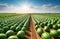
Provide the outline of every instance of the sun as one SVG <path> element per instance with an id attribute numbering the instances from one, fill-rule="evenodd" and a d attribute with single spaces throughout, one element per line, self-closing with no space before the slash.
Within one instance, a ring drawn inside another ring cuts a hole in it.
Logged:
<path id="1" fill-rule="evenodd" d="M 29 9 L 30 8 L 28 4 L 22 4 L 21 8 L 25 11 L 28 11 Z"/>
<path id="2" fill-rule="evenodd" d="M 17 11 L 17 12 L 24 13 L 29 13 L 33 11 L 30 4 L 25 3 L 21 5 L 20 6 Z"/>

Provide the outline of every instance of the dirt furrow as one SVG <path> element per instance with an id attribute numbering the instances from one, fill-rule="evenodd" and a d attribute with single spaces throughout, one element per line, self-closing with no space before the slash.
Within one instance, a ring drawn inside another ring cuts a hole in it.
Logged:
<path id="1" fill-rule="evenodd" d="M 32 34 L 31 35 L 31 39 L 40 39 L 40 38 L 35 29 L 35 26 L 32 20 L 32 18 L 31 16 L 30 23 Z"/>

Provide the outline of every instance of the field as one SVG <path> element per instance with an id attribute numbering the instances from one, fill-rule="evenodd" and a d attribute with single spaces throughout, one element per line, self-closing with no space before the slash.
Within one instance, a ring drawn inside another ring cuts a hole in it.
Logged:
<path id="1" fill-rule="evenodd" d="M 57 13 L 50 14 L 52 13 L 41 14 L 43 13 L 37 14 L 14 14 L 16 13 L 10 14 L 5 13 L 7 14 L 2 14 L 1 12 L 0 17 L 0 39 L 60 39 L 60 15 L 59 13 L 55 14 Z"/>

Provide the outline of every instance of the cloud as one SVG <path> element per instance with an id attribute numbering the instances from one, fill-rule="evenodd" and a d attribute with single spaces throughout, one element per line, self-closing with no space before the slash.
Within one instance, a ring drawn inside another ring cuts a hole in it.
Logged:
<path id="1" fill-rule="evenodd" d="M 6 7 L 7 9 L 7 4 L 0 4 L 0 10 L 5 10 Z"/>
<path id="2" fill-rule="evenodd" d="M 36 6 L 28 4 L 24 4 L 17 6 L 15 6 L 7 4 L 0 4 L 0 12 L 2 13 L 6 12 L 4 13 L 60 13 L 60 5 L 55 5 L 49 4 L 45 4 L 38 6 Z"/>
<path id="3" fill-rule="evenodd" d="M 45 13 L 60 13 L 60 5 L 56 5 L 48 4 L 44 4 L 40 6 L 35 6 L 32 8 L 34 8 L 38 11 L 36 12 Z"/>

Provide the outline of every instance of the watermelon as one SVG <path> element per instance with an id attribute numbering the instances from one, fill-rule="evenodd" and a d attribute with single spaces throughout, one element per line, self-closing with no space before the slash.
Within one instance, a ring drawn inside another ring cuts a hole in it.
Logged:
<path id="1" fill-rule="evenodd" d="M 44 31 L 40 28 L 39 29 L 38 27 L 37 32 L 40 36 L 43 32 Z"/>
<path id="2" fill-rule="evenodd" d="M 58 28 L 60 28 L 60 24 L 57 24 Z"/>
<path id="3" fill-rule="evenodd" d="M 47 26 L 49 26 L 51 29 L 53 24 L 49 23 L 48 23 Z"/>
<path id="4" fill-rule="evenodd" d="M 6 33 L 7 37 L 12 36 L 10 35 L 14 35 L 14 31 L 12 30 L 8 30 Z"/>
<path id="5" fill-rule="evenodd" d="M 57 24 L 59 24 L 60 23 L 60 19 L 58 22 L 57 20 Z"/>
<path id="6" fill-rule="evenodd" d="M 18 32 L 17 35 L 18 38 L 23 38 L 25 36 L 25 32 L 21 30 L 21 31 Z"/>
<path id="7" fill-rule="evenodd" d="M 60 35 L 60 29 L 57 30 L 59 35 Z"/>
<path id="8" fill-rule="evenodd" d="M 41 34 L 43 35 L 42 36 L 41 35 L 42 39 L 52 39 L 51 35 L 49 34 L 51 33 L 45 32 Z"/>
<path id="9" fill-rule="evenodd" d="M 37 24 L 35 27 L 36 31 L 39 27 Z"/>
<path id="10" fill-rule="evenodd" d="M 10 27 L 6 26 L 4 28 L 3 26 L 4 32 L 4 33 L 10 29 L 8 28 Z"/>
<path id="11" fill-rule="evenodd" d="M 47 22 L 43 22 L 44 26 L 48 25 L 47 24 Z"/>
<path id="12" fill-rule="evenodd" d="M 23 28 L 24 26 L 27 30 L 29 26 L 28 27 L 28 23 L 27 25 L 23 26 Z"/>
<path id="13" fill-rule="evenodd" d="M 57 29 L 58 27 L 55 25 L 53 25 L 53 29 Z"/>
<path id="14" fill-rule="evenodd" d="M 11 26 L 10 29 L 11 30 L 15 31 L 16 26 Z"/>
<path id="15" fill-rule="evenodd" d="M 41 22 L 40 25 L 43 29 L 44 25 L 43 22 L 42 24 Z"/>
<path id="16" fill-rule="evenodd" d="M 11 36 L 7 38 L 9 39 L 18 39 L 18 37 L 14 35 L 15 36 Z"/>
<path id="17" fill-rule="evenodd" d="M 0 28 L 0 33 L 4 33 L 4 29 L 2 28 Z"/>
<path id="18" fill-rule="evenodd" d="M 0 33 L 0 39 L 6 39 L 6 35 L 2 33 Z"/>
<path id="19" fill-rule="evenodd" d="M 16 32 L 20 31 L 21 29 L 20 25 L 19 27 L 18 25 L 15 30 L 16 30 Z"/>
<path id="20" fill-rule="evenodd" d="M 49 26 L 45 26 L 44 29 L 45 31 L 49 32 L 50 31 L 50 27 Z"/>
<path id="21" fill-rule="evenodd" d="M 56 37 L 58 36 L 58 31 L 56 30 L 51 30 L 50 32 L 51 36 Z"/>
<path id="22" fill-rule="evenodd" d="M 21 31 L 22 29 L 22 31 L 26 31 L 26 27 L 22 27 Z"/>

